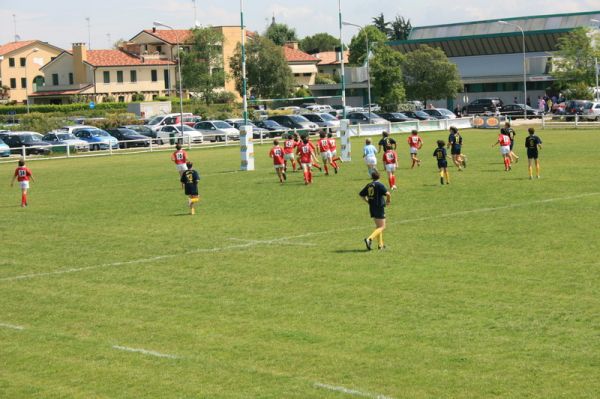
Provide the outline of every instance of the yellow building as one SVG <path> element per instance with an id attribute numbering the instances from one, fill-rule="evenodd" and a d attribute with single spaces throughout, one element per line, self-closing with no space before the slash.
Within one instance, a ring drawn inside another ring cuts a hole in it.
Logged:
<path id="1" fill-rule="evenodd" d="M 315 80 L 318 71 L 317 64 L 321 61 L 317 58 L 300 50 L 298 46 L 298 42 L 289 42 L 283 45 L 283 50 L 284 56 L 293 74 L 297 86 L 303 86 L 307 87 L 315 84 Z"/>
<path id="2" fill-rule="evenodd" d="M 44 81 L 43 73 L 40 71 L 41 67 L 59 55 L 63 50 L 47 43 L 37 40 L 30 40 L 28 41 L 18 41 L 5 44 L 0 46 L 0 88 L 0 102 L 11 102 L 26 103 L 27 94 L 29 94 L 36 90 L 36 87 L 43 85 Z"/>
<path id="3" fill-rule="evenodd" d="M 78 96 L 85 101 L 104 102 L 108 100 L 123 102 L 129 102 L 133 100 L 133 95 L 140 94 L 148 101 L 156 97 L 169 95 L 174 90 L 175 76 L 175 62 L 150 54 L 138 56 L 120 50 L 87 50 L 85 43 L 75 43 L 71 52 L 65 51 L 41 68 L 45 78 L 45 86 L 37 88 L 35 93 L 29 95 L 35 104 L 59 104 L 71 102 L 73 96 Z"/>

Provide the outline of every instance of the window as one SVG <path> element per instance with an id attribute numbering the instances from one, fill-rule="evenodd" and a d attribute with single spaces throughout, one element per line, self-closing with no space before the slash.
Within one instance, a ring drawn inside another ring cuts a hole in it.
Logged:
<path id="1" fill-rule="evenodd" d="M 110 83 L 110 72 L 108 71 L 104 71 L 103 74 L 103 82 L 106 84 Z"/>
<path id="2" fill-rule="evenodd" d="M 22 57 L 20 59 L 20 65 L 21 67 L 25 67 L 26 65 L 26 58 Z"/>
<path id="3" fill-rule="evenodd" d="M 52 74 L 52 82 L 54 86 L 60 85 L 59 84 L 59 75 L 55 73 L 56 74 Z"/>
<path id="4" fill-rule="evenodd" d="M 137 82 L 137 71 L 133 70 L 131 70 L 130 73 L 130 81 L 133 83 Z"/>
<path id="5" fill-rule="evenodd" d="M 158 78 L 158 75 L 157 70 L 151 70 L 151 81 L 153 82 L 157 82 Z"/>
<path id="6" fill-rule="evenodd" d="M 117 83 L 123 83 L 123 71 L 117 71 Z"/>
<path id="7" fill-rule="evenodd" d="M 118 98 L 118 102 L 122 103 L 125 102 L 125 97 L 123 96 L 119 96 Z"/>
<path id="8" fill-rule="evenodd" d="M 70 85 L 74 84 L 74 77 L 73 73 L 69 73 L 69 83 Z"/>
<path id="9" fill-rule="evenodd" d="M 10 88 L 12 89 L 16 89 L 17 87 L 16 78 L 11 78 L 10 81 Z"/>
<path id="10" fill-rule="evenodd" d="M 9 58 L 9 67 L 15 67 L 15 59 L 13 58 Z"/>
<path id="11" fill-rule="evenodd" d="M 309 77 L 313 74 L 309 73 L 303 73 L 303 76 L 305 77 Z"/>
<path id="12" fill-rule="evenodd" d="M 27 87 L 27 82 L 26 78 L 21 78 L 21 88 L 26 89 Z"/>
<path id="13" fill-rule="evenodd" d="M 162 53 L 162 46 L 158 45 L 157 47 L 156 45 L 156 50 L 158 53 Z"/>

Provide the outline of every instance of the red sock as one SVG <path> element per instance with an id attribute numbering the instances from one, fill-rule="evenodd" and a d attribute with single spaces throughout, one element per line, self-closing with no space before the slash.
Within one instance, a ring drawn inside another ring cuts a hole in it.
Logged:
<path id="1" fill-rule="evenodd" d="M 340 160 L 340 157 L 334 157 L 332 160 L 332 162 L 336 162 L 336 161 Z"/>
<path id="2" fill-rule="evenodd" d="M 510 168 L 509 167 L 509 162 L 508 158 L 504 158 L 504 164 L 506 169 Z"/>
<path id="3" fill-rule="evenodd" d="M 332 166 L 336 169 L 338 168 L 338 166 L 335 160 L 336 159 L 332 159 L 332 163 L 331 161 Z"/>
<path id="4" fill-rule="evenodd" d="M 294 172 L 296 169 L 296 165 L 295 161 L 291 161 L 293 170 Z"/>
<path id="5" fill-rule="evenodd" d="M 312 173 L 309 169 L 308 174 L 308 178 L 310 183 L 312 183 Z"/>
<path id="6" fill-rule="evenodd" d="M 26 205 L 27 203 L 27 194 L 23 193 L 22 194 L 22 205 Z"/>
<path id="7" fill-rule="evenodd" d="M 305 182 L 309 182 L 308 172 L 306 171 L 303 172 L 304 176 L 304 180 Z"/>
<path id="8" fill-rule="evenodd" d="M 394 186 L 396 185 L 396 179 L 395 175 L 393 175 L 391 176 L 392 184 L 391 182 L 392 186 Z"/>
<path id="9" fill-rule="evenodd" d="M 318 169 L 321 169 L 320 165 L 316 163 L 312 163 L 312 166 Z"/>

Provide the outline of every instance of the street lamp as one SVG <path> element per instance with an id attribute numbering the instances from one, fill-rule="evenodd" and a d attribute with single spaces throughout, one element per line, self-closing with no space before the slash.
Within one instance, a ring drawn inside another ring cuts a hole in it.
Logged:
<path id="1" fill-rule="evenodd" d="M 520 25 L 509 22 L 502 20 L 498 21 L 499 24 L 507 25 L 515 27 L 521 31 L 522 37 L 523 59 L 523 68 L 524 100 L 523 98 L 524 104 L 523 113 L 525 122 L 527 119 L 527 91 L 526 82 L 527 84 L 526 77 L 526 51 L 525 36 L 523 28 Z"/>
<path id="2" fill-rule="evenodd" d="M 370 74 L 369 51 L 369 42 L 368 33 L 365 29 L 366 47 L 366 61 L 367 73 L 368 95 L 368 122 L 371 123 L 371 87 Z M 343 25 L 352 26 L 362 30 L 366 27 L 348 22 L 344 21 L 342 23 Z M 342 50 L 342 64 L 343 62 L 343 48 Z"/>
<path id="3" fill-rule="evenodd" d="M 596 69 L 596 101 L 600 101 L 600 88 L 598 85 L 598 56 L 594 57 L 594 62 Z M 600 24 L 600 20 L 592 18 L 590 21 L 599 24 L 599 25 L 595 28 L 600 30 Z M 595 51 L 596 49 L 596 45 L 595 47 L 596 42 L 594 39 L 592 42 L 592 47 Z"/>
<path id="4" fill-rule="evenodd" d="M 33 48 L 25 57 L 25 87 L 26 101 L 27 111 L 28 115 L 30 112 L 30 108 L 28 92 L 29 91 L 28 70 L 28 64 L 27 60 L 30 55 L 34 53 L 39 51 L 39 49 L 37 48 Z"/>
<path id="5" fill-rule="evenodd" d="M 170 26 L 154 20 L 153 25 L 156 27 L 164 27 L 170 29 L 174 32 L 176 37 L 177 55 L 178 60 L 177 61 L 178 71 L 179 87 L 180 109 L 180 117 L 181 133 L 183 138 L 184 131 L 183 110 L 183 98 L 182 83 L 181 66 L 180 47 L 179 36 L 177 32 L 174 28 Z"/>

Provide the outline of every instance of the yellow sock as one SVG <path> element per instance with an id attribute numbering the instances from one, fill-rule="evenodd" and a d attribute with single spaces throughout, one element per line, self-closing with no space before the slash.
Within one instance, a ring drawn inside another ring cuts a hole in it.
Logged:
<path id="1" fill-rule="evenodd" d="M 367 239 L 374 240 L 381 234 L 382 230 L 381 228 L 376 228 L 373 232 Z"/>
<path id="2" fill-rule="evenodd" d="M 192 207 L 191 210 L 191 215 L 195 215 L 195 208 Z"/>
<path id="3" fill-rule="evenodd" d="M 440 177 L 443 178 L 444 176 L 444 172 L 442 171 L 444 170 L 440 171 Z"/>
<path id="4" fill-rule="evenodd" d="M 447 184 L 448 183 L 450 182 L 449 173 L 448 171 L 445 171 L 445 176 Z"/>
<path id="5" fill-rule="evenodd" d="M 383 235 L 383 231 L 382 229 L 378 237 L 379 238 L 378 243 L 379 241 L 379 248 L 382 248 L 384 245 Z"/>

